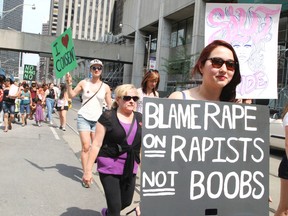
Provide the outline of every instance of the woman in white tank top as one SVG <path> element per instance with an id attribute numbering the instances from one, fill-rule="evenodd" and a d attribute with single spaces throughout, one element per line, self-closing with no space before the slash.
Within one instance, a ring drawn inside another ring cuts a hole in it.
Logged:
<path id="1" fill-rule="evenodd" d="M 100 77 L 102 73 L 103 64 L 99 59 L 95 59 L 90 62 L 90 71 L 92 75 L 92 79 L 87 79 L 80 81 L 74 89 L 72 89 L 72 78 L 70 74 L 66 74 L 66 82 L 68 86 L 68 94 L 70 98 L 74 97 L 81 93 L 82 93 L 82 106 L 79 111 L 77 121 L 77 126 L 79 133 L 82 146 L 81 159 L 82 164 L 83 172 L 85 172 L 88 158 L 88 154 L 92 140 L 94 139 L 96 122 L 102 113 L 103 102 L 105 101 L 109 110 L 112 104 L 111 93 L 110 87 L 106 84 L 101 81 Z M 89 185 L 83 183 L 83 187 L 89 187 Z"/>

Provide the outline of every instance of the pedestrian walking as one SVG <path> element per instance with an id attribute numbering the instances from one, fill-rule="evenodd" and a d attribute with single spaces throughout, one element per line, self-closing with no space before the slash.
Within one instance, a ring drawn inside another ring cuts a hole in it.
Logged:
<path id="1" fill-rule="evenodd" d="M 12 129 L 12 122 L 14 121 L 15 107 L 15 100 L 19 95 L 19 90 L 18 86 L 14 85 L 14 80 L 11 78 L 6 78 L 4 85 L 5 85 L 4 89 L 3 90 L 4 95 L 3 96 L 3 103 L 4 121 L 4 132 L 7 132 Z"/>
<path id="2" fill-rule="evenodd" d="M 140 160 L 141 138 L 142 114 L 134 111 L 136 106 L 136 103 L 139 99 L 137 90 L 131 83 L 118 86 L 115 90 L 115 100 L 113 104 L 113 108 L 104 112 L 100 117 L 96 125 L 95 139 L 93 140 L 89 154 L 85 171 L 83 176 L 83 180 L 86 184 L 90 184 L 92 180 L 92 170 L 95 159 L 97 158 L 97 168 L 104 191 L 108 208 L 103 208 L 101 212 L 103 216 L 120 216 L 120 211 L 131 205 L 135 188 L 136 176 Z"/>
<path id="3" fill-rule="evenodd" d="M 0 125 L 1 127 L 4 119 L 3 118 L 3 103 L 4 93 L 3 88 L 4 82 L 6 78 L 4 74 L 0 74 Z"/>
<path id="4" fill-rule="evenodd" d="M 30 112 L 29 119 L 32 120 L 33 120 L 33 116 L 36 110 L 36 105 L 37 89 L 37 84 L 36 82 L 32 82 L 30 90 L 31 97 L 32 99 L 32 103 L 30 107 Z"/>
<path id="5" fill-rule="evenodd" d="M 137 111 L 141 113 L 143 112 L 143 98 L 146 97 L 154 97 L 159 98 L 158 88 L 160 81 L 160 75 L 158 71 L 159 70 L 153 70 L 151 69 L 146 72 L 142 80 L 141 84 L 141 88 L 138 88 L 137 91 L 140 99 L 138 100 L 137 105 Z"/>
<path id="6" fill-rule="evenodd" d="M 39 127 L 42 126 L 42 122 L 44 121 L 44 115 L 45 99 L 45 93 L 42 87 L 40 87 L 37 92 L 36 102 L 35 119 L 36 123 Z"/>
<path id="7" fill-rule="evenodd" d="M 288 212 L 288 105 L 287 103 L 282 113 L 283 126 L 285 133 L 285 152 L 279 165 L 278 172 L 278 176 L 280 179 L 280 199 L 277 210 L 276 211 L 274 215 L 275 216 L 286 216 Z"/>
<path id="8" fill-rule="evenodd" d="M 23 126 L 27 125 L 27 119 L 30 114 L 30 106 L 32 105 L 32 101 L 31 94 L 29 90 L 29 85 L 26 83 L 23 84 L 23 89 L 20 94 L 20 100 L 21 98 L 20 105 L 20 111 L 22 123 L 22 127 Z"/>
<path id="9" fill-rule="evenodd" d="M 59 116 L 60 124 L 59 129 L 65 131 L 66 131 L 66 119 L 68 108 L 68 104 L 70 99 L 69 99 L 67 91 L 67 85 L 65 83 L 61 83 L 60 88 L 60 94 L 57 100 L 57 104 L 56 108 L 58 112 Z"/>
<path id="10" fill-rule="evenodd" d="M 46 114 L 47 121 L 51 124 L 49 125 L 53 125 L 53 120 L 52 122 L 53 117 L 52 115 L 55 103 L 56 96 L 54 88 L 54 84 L 52 83 L 50 83 L 47 90 L 45 92 L 46 103 L 47 111 L 47 116 Z"/>
<path id="11" fill-rule="evenodd" d="M 103 67 L 103 63 L 97 59 L 95 59 L 90 62 L 90 66 L 91 78 L 85 79 L 79 82 L 73 90 L 72 87 L 72 78 L 69 72 L 66 76 L 66 82 L 68 86 L 68 95 L 71 99 L 80 94 L 82 94 L 82 98 L 83 100 L 81 108 L 78 112 L 77 123 L 77 128 L 79 132 L 82 147 L 81 154 L 81 160 L 83 172 L 85 172 L 87 163 L 90 146 L 95 136 L 95 129 L 96 123 L 98 119 L 102 113 L 103 109 L 103 105 L 104 99 L 109 110 L 112 104 L 110 87 L 101 80 L 101 76 Z M 88 187 L 90 186 L 84 183 L 83 182 L 83 186 Z"/>

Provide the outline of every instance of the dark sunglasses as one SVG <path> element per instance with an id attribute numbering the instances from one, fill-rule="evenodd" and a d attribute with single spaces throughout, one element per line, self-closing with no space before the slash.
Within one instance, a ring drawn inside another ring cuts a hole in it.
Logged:
<path id="1" fill-rule="evenodd" d="M 101 69 L 102 71 L 102 67 L 101 66 L 97 67 L 94 66 L 90 68 L 93 68 L 91 69 L 95 71 L 96 70 L 100 71 Z"/>
<path id="2" fill-rule="evenodd" d="M 216 68 L 221 68 L 225 62 L 225 64 L 227 69 L 231 71 L 234 71 L 236 66 L 236 63 L 232 60 L 228 60 L 226 61 L 221 58 L 216 57 L 214 58 L 209 58 L 206 60 L 211 60 L 212 64 L 213 67 Z"/>
<path id="3" fill-rule="evenodd" d="M 121 98 L 125 101 L 130 101 L 132 98 L 134 102 L 135 102 L 139 100 L 139 97 L 137 96 L 124 96 Z"/>

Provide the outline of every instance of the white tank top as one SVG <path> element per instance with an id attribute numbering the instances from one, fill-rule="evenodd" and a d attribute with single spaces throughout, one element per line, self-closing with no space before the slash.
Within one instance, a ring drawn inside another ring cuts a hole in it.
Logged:
<path id="1" fill-rule="evenodd" d="M 105 84 L 103 83 L 100 88 L 97 94 L 83 106 L 83 105 L 87 100 L 93 96 L 95 92 L 92 92 L 90 86 L 93 85 L 90 81 L 91 80 L 86 81 L 86 83 L 83 90 L 82 97 L 83 101 L 82 102 L 82 106 L 78 112 L 78 114 L 80 114 L 86 119 L 92 121 L 97 121 L 102 113 L 103 109 L 103 104 L 105 97 L 106 92 L 105 89 Z M 96 92 L 98 90 L 97 88 Z"/>
<path id="2" fill-rule="evenodd" d="M 156 91 L 156 96 L 153 96 L 155 95 L 151 93 L 150 95 L 146 95 L 142 90 L 142 88 L 138 88 L 137 90 L 139 98 L 139 100 L 137 102 L 137 112 L 143 113 L 143 98 L 146 97 L 152 97 L 159 98 L 158 94 Z"/>

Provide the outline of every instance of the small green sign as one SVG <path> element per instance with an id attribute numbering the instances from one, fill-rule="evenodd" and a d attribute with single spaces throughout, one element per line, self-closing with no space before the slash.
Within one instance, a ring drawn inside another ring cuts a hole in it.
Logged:
<path id="1" fill-rule="evenodd" d="M 23 80 L 34 81 L 35 81 L 36 77 L 36 67 L 37 66 L 33 65 L 24 64 L 24 67 Z"/>
<path id="2" fill-rule="evenodd" d="M 68 28 L 65 32 L 56 39 L 51 45 L 55 72 L 56 77 L 59 78 L 63 77 L 66 73 L 76 68 L 77 67 L 76 54 L 75 56 L 74 46 L 72 38 L 72 35 L 71 28 Z"/>

